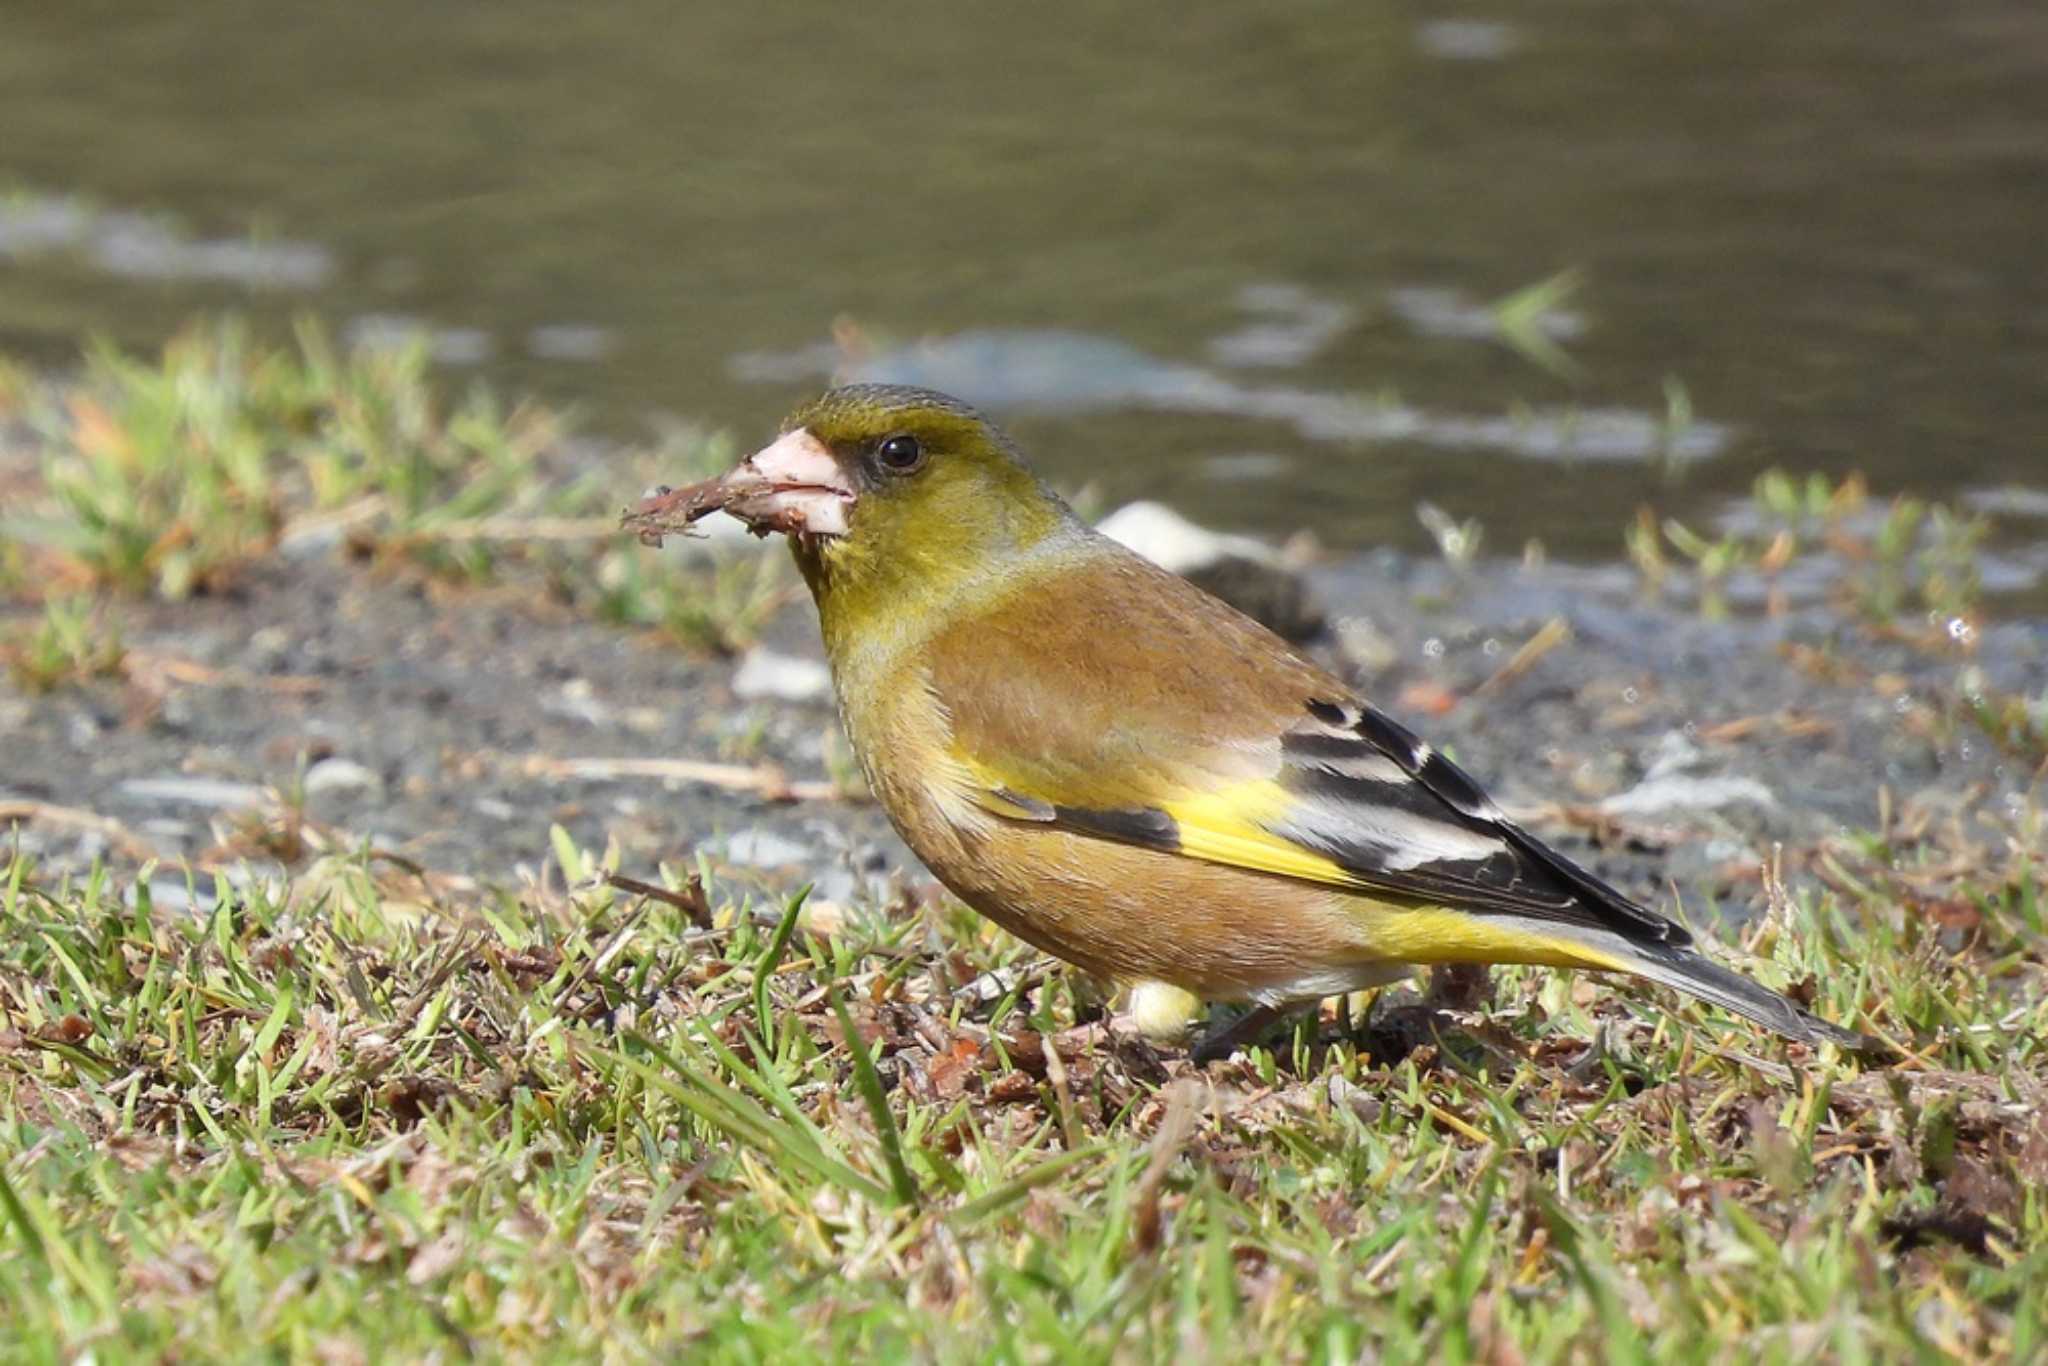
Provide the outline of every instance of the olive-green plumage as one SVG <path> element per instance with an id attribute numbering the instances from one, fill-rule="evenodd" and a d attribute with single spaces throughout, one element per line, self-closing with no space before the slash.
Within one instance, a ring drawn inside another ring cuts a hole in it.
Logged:
<path id="1" fill-rule="evenodd" d="M 1165 982 L 1204 998 L 1282 1005 L 1392 980 L 1419 963 L 1522 962 L 1634 972 L 1714 1001 L 1797 1039 L 1862 1042 L 1695 952 L 1684 929 L 1636 905 L 1514 824 L 1461 771 L 1258 624 L 1089 529 L 1027 470 L 1008 440 L 969 406 L 927 390 L 853 385 L 831 391 L 791 415 L 782 438 L 730 475 L 749 491 L 742 515 L 787 531 L 816 604 L 847 734 L 875 793 L 910 846 L 964 901 L 1028 941 L 1089 971 L 1130 983 Z"/>

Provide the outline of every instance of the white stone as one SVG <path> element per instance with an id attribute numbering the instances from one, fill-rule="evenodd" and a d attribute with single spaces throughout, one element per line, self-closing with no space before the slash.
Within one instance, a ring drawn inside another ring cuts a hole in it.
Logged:
<path id="1" fill-rule="evenodd" d="M 378 774 L 360 763 L 341 757 L 330 757 L 314 764 L 307 770 L 303 782 L 304 792 L 308 797 L 332 793 L 381 790 L 384 783 Z"/>
<path id="2" fill-rule="evenodd" d="M 754 647 L 744 656 L 733 678 L 732 685 L 735 695 L 744 700 L 769 700 L 789 702 L 807 702 L 827 696 L 831 685 L 829 669 L 822 661 L 781 653 L 762 647 Z"/>
<path id="3" fill-rule="evenodd" d="M 147 779 L 131 779 L 120 784 L 118 791 L 122 796 L 137 800 L 186 804 L 218 808 L 237 808 L 258 805 L 264 800 L 266 790 L 257 785 L 202 778 L 163 777 Z"/>
<path id="4" fill-rule="evenodd" d="M 1776 807 L 1774 794 L 1758 780 L 1738 776 L 1696 777 L 1675 775 L 1648 779 L 1630 790 L 1606 798 L 1598 805 L 1601 812 L 1611 816 L 1652 816 L 1717 809 L 1725 806 L 1746 803 L 1765 808 Z"/>
<path id="5" fill-rule="evenodd" d="M 1173 573 L 1187 574 L 1232 557 L 1268 564 L 1276 558 L 1273 549 L 1254 538 L 1215 532 L 1196 525 L 1163 503 L 1141 500 L 1124 506 L 1101 521 L 1096 530 Z"/>
<path id="6" fill-rule="evenodd" d="M 756 867 L 780 867 L 802 862 L 813 853 L 809 847 L 772 831 L 756 827 L 734 833 L 727 842 L 726 857 L 732 863 Z"/>

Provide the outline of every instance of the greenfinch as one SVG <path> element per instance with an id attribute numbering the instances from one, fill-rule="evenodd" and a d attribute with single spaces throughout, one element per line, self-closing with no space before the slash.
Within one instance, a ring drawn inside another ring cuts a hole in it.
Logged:
<path id="1" fill-rule="evenodd" d="M 721 507 L 762 534 L 785 533 L 817 609 L 845 732 L 873 792 L 908 845 L 958 898 L 1018 937 L 1091 973 L 1164 998 L 1251 1003 L 1259 1025 L 1290 1007 L 1400 979 L 1419 965 L 1518 963 L 1630 973 L 1710 1001 L 1792 1039 L 1860 1046 L 1866 1041 L 1700 954 L 1685 928 L 1637 904 L 1512 821 L 1461 768 L 1261 625 L 1089 528 L 1028 469 L 1010 439 L 968 404 L 927 389 L 866 384 L 835 388 L 796 410 L 775 440 L 720 479 L 648 499 L 625 518 L 651 539 Z"/>

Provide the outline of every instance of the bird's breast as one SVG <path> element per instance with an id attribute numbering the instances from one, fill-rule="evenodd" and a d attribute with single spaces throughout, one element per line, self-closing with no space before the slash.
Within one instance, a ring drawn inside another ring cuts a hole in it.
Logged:
<path id="1" fill-rule="evenodd" d="M 994 814 L 976 800 L 976 781 L 954 753 L 950 712 L 922 669 L 905 666 L 875 686 L 841 687 L 842 723 L 871 788 L 903 839 L 938 879 L 963 902 L 1028 943 L 1106 979 L 1169 981 L 1216 1000 L 1258 997 L 1320 964 L 1356 957 L 1343 897 L 1329 888 L 1272 878 Z"/>
<path id="2" fill-rule="evenodd" d="M 911 848 L 928 863 L 959 858 L 963 844 L 978 836 L 992 819 L 973 801 L 969 775 L 953 753 L 951 719 L 924 669 L 908 663 L 865 677 L 856 663 L 850 671 L 835 660 L 834 677 L 843 729 L 873 794 Z"/>

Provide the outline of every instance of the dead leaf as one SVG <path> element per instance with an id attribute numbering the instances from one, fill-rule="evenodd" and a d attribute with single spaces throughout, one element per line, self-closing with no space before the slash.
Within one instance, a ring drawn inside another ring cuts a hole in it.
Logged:
<path id="1" fill-rule="evenodd" d="M 436 1238 L 416 1249 L 409 1261 L 406 1275 L 409 1283 L 415 1286 L 423 1286 L 437 1279 L 455 1267 L 462 1260 L 465 1244 L 460 1227 L 451 1225 Z"/>
<path id="2" fill-rule="evenodd" d="M 938 1098 L 946 1100 L 956 1099 L 963 1093 L 969 1080 L 975 1075 L 981 1055 L 981 1046 L 971 1039 L 960 1037 L 944 1052 L 935 1057 L 927 1070 L 933 1090 Z"/>
<path id="3" fill-rule="evenodd" d="M 1455 708 L 1459 699 L 1454 692 L 1440 684 L 1428 681 L 1418 681 L 1404 688 L 1398 696 L 1396 705 L 1401 709 L 1428 716 L 1437 717 L 1443 716 Z"/>

